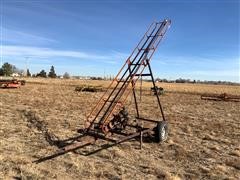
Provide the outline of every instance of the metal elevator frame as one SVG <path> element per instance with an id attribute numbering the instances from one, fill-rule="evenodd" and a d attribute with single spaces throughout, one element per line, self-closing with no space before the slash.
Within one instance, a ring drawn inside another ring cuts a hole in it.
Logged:
<path id="1" fill-rule="evenodd" d="M 87 117 L 85 128 L 78 131 L 81 135 L 57 142 L 56 143 L 59 149 L 55 154 L 41 158 L 33 162 L 39 163 L 51 159 L 69 152 L 74 152 L 78 149 L 86 146 L 96 144 L 97 140 L 100 139 L 104 140 L 110 143 L 107 147 L 111 147 L 115 145 L 140 136 L 140 146 L 142 149 L 142 140 L 143 134 L 153 132 L 155 129 L 147 128 L 142 125 L 133 126 L 129 125 L 131 127 L 137 129 L 137 131 L 128 133 L 116 131 L 114 131 L 114 127 L 110 126 L 112 118 L 116 115 L 123 109 L 129 95 L 132 91 L 136 110 L 136 119 L 140 122 L 146 121 L 155 124 L 159 123 L 159 120 L 145 119 L 147 118 L 140 117 L 140 115 L 136 93 L 136 83 L 140 77 L 147 76 L 151 78 L 161 115 L 164 121 L 166 121 L 161 103 L 157 91 L 150 63 L 150 61 L 153 55 L 171 23 L 171 20 L 166 19 L 161 22 L 153 22 L 138 44 L 134 49 L 130 56 L 129 56 L 120 70 L 101 97 Z M 84 155 L 90 155 L 103 149 L 107 149 L 105 144 L 102 148 L 86 154 Z M 149 73 L 143 73 L 147 66 Z M 117 138 L 113 135 L 121 135 L 121 138 L 117 137 Z"/>
<path id="2" fill-rule="evenodd" d="M 107 134 L 109 130 L 107 126 L 111 120 L 112 116 L 120 111 L 126 101 L 129 94 L 130 94 L 129 89 L 131 89 L 133 94 L 136 110 L 136 118 L 140 118 L 138 104 L 136 96 L 135 87 L 136 83 L 140 76 L 150 76 L 153 84 L 154 90 L 157 91 L 150 63 L 151 58 L 154 53 L 167 30 L 171 23 L 172 22 L 166 19 L 162 22 L 153 22 L 130 56 L 127 59 L 125 63 L 111 83 L 103 95 L 87 117 L 86 126 L 85 124 L 86 129 L 85 132 L 88 132 L 93 126 L 93 124 L 97 122 L 101 128 L 104 133 Z M 159 96 L 156 96 L 160 111 L 164 121 L 166 120 L 164 114 L 162 106 L 160 100 Z M 143 71 L 147 66 L 149 70 L 149 74 L 143 74 Z"/>

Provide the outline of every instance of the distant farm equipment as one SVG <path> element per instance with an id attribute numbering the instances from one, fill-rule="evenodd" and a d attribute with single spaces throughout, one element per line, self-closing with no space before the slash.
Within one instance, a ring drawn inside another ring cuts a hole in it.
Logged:
<path id="1" fill-rule="evenodd" d="M 59 149 L 59 151 L 52 155 L 40 159 L 36 161 L 38 163 L 72 151 L 74 151 L 82 147 L 95 144 L 100 141 L 109 142 L 106 144 L 102 145 L 100 149 L 93 151 L 97 152 L 103 149 L 135 138 L 139 139 L 140 144 L 140 148 L 142 148 L 143 137 L 148 136 L 149 139 L 154 139 L 155 142 L 163 142 L 167 139 L 168 133 L 168 123 L 164 115 L 163 109 L 160 101 L 159 92 L 164 91 L 155 85 L 155 82 L 150 64 L 150 61 L 153 55 L 171 23 L 171 21 L 166 19 L 161 22 L 153 22 L 130 56 L 129 56 L 116 76 L 102 95 L 99 101 L 96 103 L 87 117 L 85 124 L 85 128 L 77 130 L 81 135 L 75 138 L 71 138 L 67 145 Z M 150 77 L 153 87 L 154 95 L 156 96 L 159 113 L 158 114 L 160 118 L 154 119 L 145 118 L 140 112 L 139 106 L 139 102 L 137 98 L 136 87 L 136 82 L 143 77 Z M 125 106 L 130 94 L 133 95 L 136 113 L 132 124 L 129 120 L 128 112 Z M 75 91 L 83 91 L 84 88 L 76 88 Z M 84 90 L 96 90 L 89 87 Z M 87 155 L 94 154 L 92 152 L 84 154 Z"/>
<path id="2" fill-rule="evenodd" d="M 104 89 L 100 86 L 77 86 L 76 88 L 75 86 L 75 91 L 80 92 L 102 92 L 103 90 Z"/>
<path id="3" fill-rule="evenodd" d="M 203 94 L 201 95 L 201 99 L 206 100 L 222 101 L 229 101 L 240 102 L 240 96 L 227 94 L 225 93 L 221 94 Z"/>
<path id="4" fill-rule="evenodd" d="M 162 95 L 164 93 L 164 89 L 161 87 L 155 86 L 155 88 L 153 87 L 151 87 L 151 92 L 155 93 L 153 94 L 156 95 Z M 156 87 L 156 91 L 155 89 Z"/>
<path id="5" fill-rule="evenodd" d="M 26 81 L 24 80 L 10 79 L 0 79 L 0 88 L 20 88 L 20 86 L 25 85 Z"/>

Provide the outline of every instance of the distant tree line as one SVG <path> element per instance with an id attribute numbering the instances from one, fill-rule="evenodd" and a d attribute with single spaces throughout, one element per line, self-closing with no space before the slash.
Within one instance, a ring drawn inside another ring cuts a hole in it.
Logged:
<path id="1" fill-rule="evenodd" d="M 45 70 L 41 70 L 39 73 L 31 75 L 33 76 L 31 77 L 39 77 L 48 78 L 46 77 L 53 78 L 57 78 L 57 74 L 56 74 L 54 66 L 51 66 L 50 70 L 48 74 L 47 73 Z"/>
<path id="2" fill-rule="evenodd" d="M 26 71 L 16 68 L 16 66 L 11 64 L 7 62 L 3 64 L 1 68 L 0 66 L 0 76 L 13 76 L 15 72 L 18 76 L 36 77 L 40 77 L 47 78 L 47 77 L 52 78 L 66 78 L 66 79 L 70 78 L 70 74 L 66 72 L 65 72 L 63 76 L 57 76 L 54 66 L 51 66 L 50 70 L 48 74 L 47 73 L 45 70 L 41 70 L 40 72 L 35 74 L 31 74 L 29 69 Z"/>
<path id="3" fill-rule="evenodd" d="M 57 76 L 54 66 L 51 66 L 48 74 L 45 70 L 41 70 L 39 73 L 35 74 L 31 74 L 28 68 L 25 74 L 24 71 L 24 70 L 19 69 L 14 65 L 11 64 L 7 62 L 5 62 L 0 69 L 0 76 L 10 76 L 14 74 L 15 73 L 19 74 L 20 76 L 35 77 L 39 77 L 48 78 L 46 77 L 53 78 L 61 78 L 68 79 L 70 78 L 70 74 L 67 72 L 64 73 L 63 76 Z M 211 81 L 203 80 L 205 81 L 197 80 L 193 80 L 189 79 L 179 78 L 175 80 L 172 80 L 157 78 L 154 80 L 158 82 L 173 83 L 190 83 L 195 84 L 193 83 L 204 84 L 217 84 L 236 85 L 240 85 L 240 83 L 236 83 L 227 81 Z M 101 80 L 112 80 L 113 78 L 112 76 L 101 78 L 103 77 L 87 76 L 72 76 L 72 78 L 81 79 Z M 149 80 L 144 80 L 147 81 L 151 81 Z"/>
<path id="4" fill-rule="evenodd" d="M 231 82 L 227 81 L 211 81 L 205 80 L 203 81 L 199 80 L 195 80 L 187 79 L 179 78 L 175 80 L 170 80 L 157 78 L 154 80 L 158 82 L 173 83 L 189 83 L 196 84 L 194 83 L 203 84 L 219 84 L 234 85 L 239 85 L 240 83 Z"/>

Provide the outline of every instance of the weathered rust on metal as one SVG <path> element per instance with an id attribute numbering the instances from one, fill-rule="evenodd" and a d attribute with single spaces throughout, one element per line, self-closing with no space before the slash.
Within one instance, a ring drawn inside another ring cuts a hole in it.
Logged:
<path id="1" fill-rule="evenodd" d="M 44 161 L 52 159 L 59 156 L 67 153 L 70 152 L 74 151 L 80 148 L 82 148 L 89 145 L 94 144 L 96 140 L 95 137 L 89 136 L 85 136 L 81 138 L 80 138 L 78 142 L 75 142 L 71 144 L 59 149 L 56 153 L 53 154 L 39 159 L 33 162 L 38 163 L 40 163 Z"/>
<path id="2" fill-rule="evenodd" d="M 152 132 L 152 129 L 147 129 L 140 131 L 136 133 L 134 133 L 123 138 L 118 140 L 118 142 L 117 140 L 115 144 L 119 144 L 131 139 L 138 137 L 142 134 L 142 135 L 149 132 Z"/>
<path id="3" fill-rule="evenodd" d="M 92 110 L 88 116 L 85 124 L 86 132 L 92 128 L 94 123 L 98 123 L 103 132 L 106 134 L 112 129 L 110 125 L 114 115 L 116 115 L 121 111 L 125 104 L 128 96 L 133 92 L 134 101 L 136 109 L 137 116 L 139 116 L 138 101 L 137 103 L 135 88 L 136 83 L 139 78 L 143 76 L 149 76 L 153 84 L 155 94 L 157 94 L 157 90 L 150 65 L 150 61 L 158 46 L 170 25 L 172 20 L 165 19 L 161 22 L 155 22 L 151 24 L 151 25 L 132 53 L 127 59 L 115 78 L 114 79 L 98 102 Z M 161 115 L 164 121 L 165 119 L 162 106 L 160 102 L 160 99 L 157 95 L 157 100 L 159 107 Z M 149 71 L 149 73 L 144 72 L 145 69 Z M 120 107 L 119 102 L 122 102 Z"/>
<path id="4" fill-rule="evenodd" d="M 229 101 L 240 102 L 240 96 L 234 95 L 224 93 L 222 94 L 202 94 L 201 97 L 202 100 L 207 100 L 222 101 Z"/>
<path id="5" fill-rule="evenodd" d="M 85 136 L 79 139 L 78 140 L 78 141 L 73 143 L 73 144 L 68 145 L 62 148 L 61 150 L 67 152 L 78 149 L 79 148 L 86 145 L 95 143 L 96 139 L 94 137 L 90 136 Z"/>

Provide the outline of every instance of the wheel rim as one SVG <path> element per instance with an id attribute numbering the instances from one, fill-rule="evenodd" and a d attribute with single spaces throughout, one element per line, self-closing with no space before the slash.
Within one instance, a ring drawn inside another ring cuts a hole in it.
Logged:
<path id="1" fill-rule="evenodd" d="M 161 130 L 161 139 L 164 140 L 165 140 L 166 136 L 166 130 L 164 126 Z"/>

